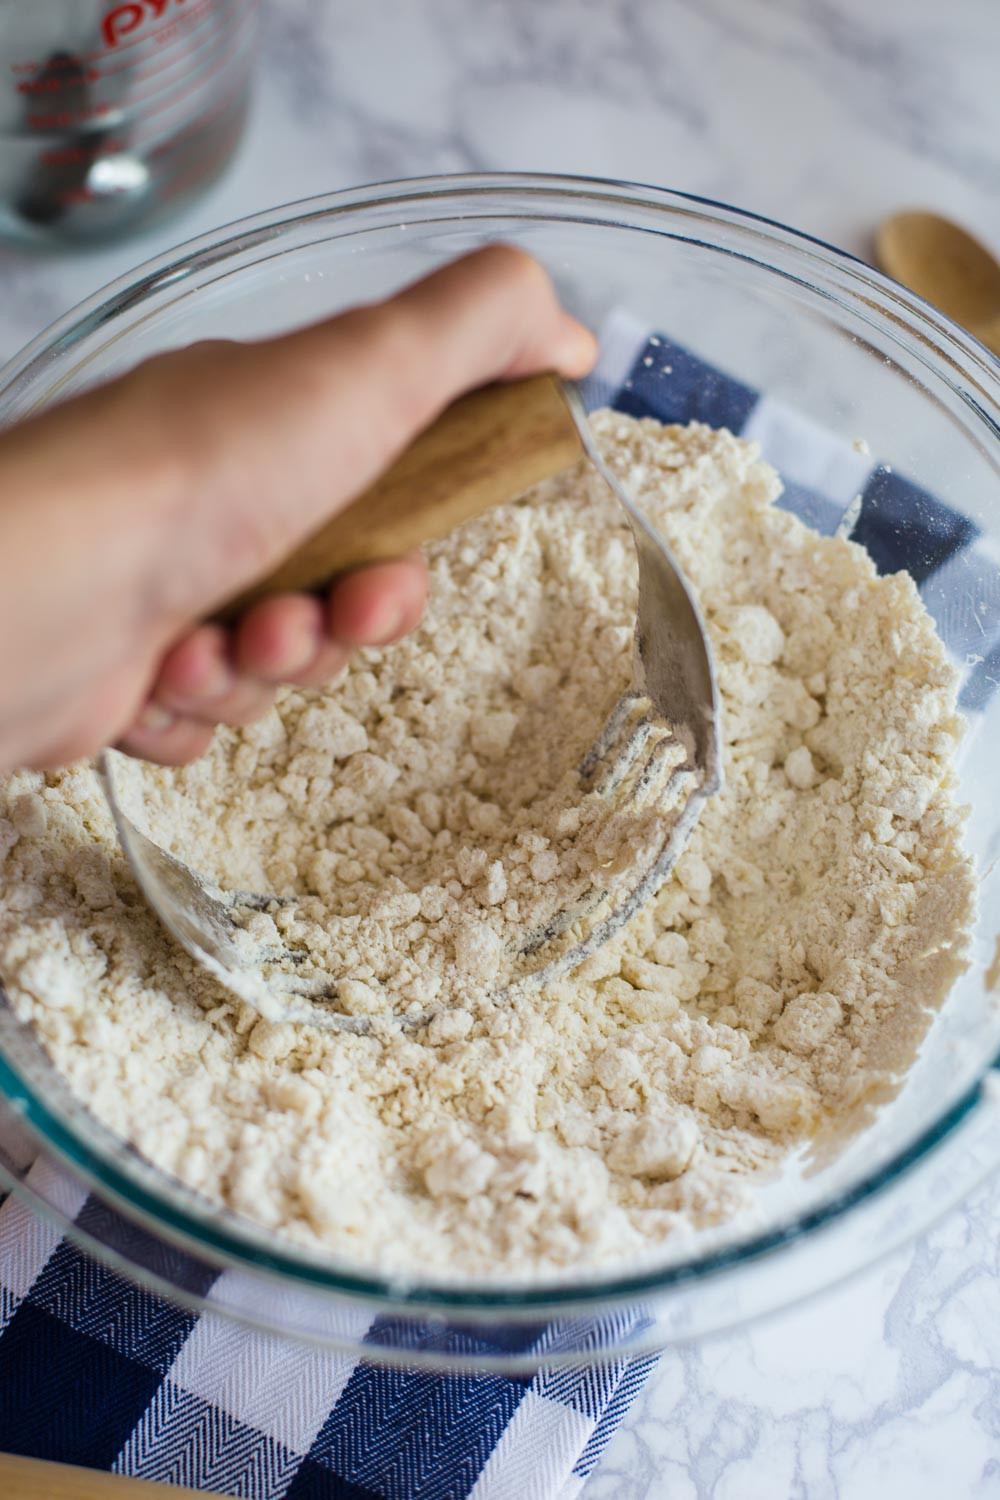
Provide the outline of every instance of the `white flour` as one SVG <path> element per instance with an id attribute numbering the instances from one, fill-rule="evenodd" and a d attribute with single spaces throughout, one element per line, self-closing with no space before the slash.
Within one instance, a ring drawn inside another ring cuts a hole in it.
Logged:
<path id="1" fill-rule="evenodd" d="M 683 430 L 606 414 L 595 423 L 608 459 L 678 552 L 709 618 L 724 703 L 726 791 L 710 803 L 674 876 L 650 908 L 571 978 L 498 1008 L 481 999 L 508 942 L 552 884 L 591 875 L 596 850 L 558 810 L 569 772 L 629 676 L 635 569 L 623 515 L 589 470 L 555 481 L 432 548 L 432 600 L 425 623 L 410 641 L 362 655 L 329 693 L 288 691 L 261 726 L 220 734 L 206 760 L 183 772 L 142 770 L 149 822 L 183 855 L 229 885 L 299 897 L 276 921 L 283 942 L 306 946 L 337 981 L 336 1006 L 373 1017 L 370 1036 L 334 1036 L 265 1022 L 197 970 L 163 935 L 135 892 L 91 771 L 11 777 L 0 805 L 0 969 L 19 1015 L 32 1019 L 57 1064 L 99 1116 L 168 1173 L 279 1232 L 383 1269 L 487 1275 L 606 1265 L 650 1254 L 675 1233 L 722 1221 L 752 1200 L 754 1182 L 800 1140 L 862 1118 L 894 1087 L 962 963 L 974 896 L 949 763 L 959 734 L 953 671 L 909 578 L 878 578 L 865 552 L 841 538 L 823 539 L 771 505 L 778 481 L 748 443 L 696 424 Z M 464 1000 L 410 1033 L 384 1015 L 387 1005 L 432 1010 L 443 992 Z"/>
<path id="2" fill-rule="evenodd" d="M 423 628 L 388 652 L 366 652 L 334 694 L 292 693 L 264 723 L 239 734 L 218 734 L 208 754 L 188 770 L 160 772 L 122 760 L 115 781 L 134 823 L 227 891 L 267 892 L 293 904 L 241 917 L 251 938 L 247 953 L 280 955 L 265 971 L 276 989 L 284 971 L 299 985 L 327 993 L 330 1008 L 355 1016 L 428 1013 L 442 1004 L 470 1006 L 555 957 L 579 935 L 579 923 L 570 927 L 565 944 L 536 943 L 559 913 L 615 910 L 662 847 L 695 778 L 689 771 L 670 776 L 686 757 L 665 724 L 655 724 L 624 785 L 631 785 L 656 748 L 657 781 L 640 799 L 600 794 L 613 757 L 601 757 L 598 774 L 581 781 L 579 767 L 624 689 L 632 690 L 631 647 L 637 571 L 630 534 L 599 478 L 591 474 L 592 524 L 582 524 L 580 487 L 549 486 L 543 504 L 506 506 L 431 552 L 432 610 Z M 624 728 L 647 717 L 649 699 L 630 700 Z"/>

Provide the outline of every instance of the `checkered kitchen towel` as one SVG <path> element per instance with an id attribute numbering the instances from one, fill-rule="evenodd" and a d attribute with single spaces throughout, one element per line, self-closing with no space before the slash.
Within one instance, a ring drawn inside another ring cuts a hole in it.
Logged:
<path id="1" fill-rule="evenodd" d="M 391 1370 L 249 1330 L 216 1313 L 191 1313 L 141 1290 L 87 1256 L 11 1196 L 0 1208 L 0 1449 L 267 1500 L 566 1500 L 577 1494 L 653 1364 L 649 1356 L 531 1375 L 438 1375 L 416 1370 Z M 786 407 L 756 392 L 624 316 L 606 330 L 601 367 L 590 389 L 626 412 L 682 422 L 694 418 L 756 438 L 787 481 L 783 503 L 821 531 L 833 532 L 859 494 L 862 499 L 852 534 L 882 567 L 907 567 L 920 585 L 954 658 L 965 667 L 964 706 L 981 707 L 1000 674 L 1000 643 L 985 640 L 980 617 L 997 618 L 1000 574 L 971 521 Z M 103 1243 L 121 1234 L 153 1266 L 167 1258 L 174 1278 L 184 1257 L 126 1224 L 51 1162 L 40 1158 L 28 1179 L 77 1226 Z M 417 1345 L 425 1350 L 442 1346 L 485 1354 L 539 1348 L 554 1337 L 544 1326 L 491 1335 L 435 1327 Z M 228 1277 L 193 1261 L 181 1269 L 190 1291 L 222 1304 Z M 394 1336 L 391 1323 L 357 1312 L 357 1333 L 383 1345 Z M 414 1347 L 413 1330 L 399 1330 L 400 1347 Z M 948 592 L 949 569 L 961 583 Z"/>

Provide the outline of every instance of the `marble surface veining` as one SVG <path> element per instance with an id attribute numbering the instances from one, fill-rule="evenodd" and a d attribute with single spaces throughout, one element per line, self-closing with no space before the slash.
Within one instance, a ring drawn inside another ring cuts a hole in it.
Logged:
<path id="1" fill-rule="evenodd" d="M 994 1180 L 910 1247 L 835 1290 L 737 1332 L 665 1353 L 584 1491 L 584 1500 L 969 1500 L 1000 1495 L 1000 1189 Z"/>
<path id="2" fill-rule="evenodd" d="M 258 90 L 246 142 L 228 176 L 178 220 L 127 243 L 84 254 L 32 255 L 0 247 L 0 359 L 5 359 L 71 305 L 148 256 L 225 221 L 281 202 L 373 180 L 443 171 L 550 170 L 646 181 L 736 203 L 866 255 L 872 227 L 886 211 L 923 204 L 957 217 L 1000 249 L 1000 4 L 992 0 L 615 0 L 282 0 L 270 0 Z M 915 1245 L 802 1308 L 664 1356 L 585 1489 L 585 1500 L 967 1500 L 1000 1495 L 1000 1181 L 986 1186 Z"/>

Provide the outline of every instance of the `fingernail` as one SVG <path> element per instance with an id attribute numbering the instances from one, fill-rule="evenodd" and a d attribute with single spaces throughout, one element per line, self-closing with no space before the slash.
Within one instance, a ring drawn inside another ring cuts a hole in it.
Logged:
<path id="1" fill-rule="evenodd" d="M 218 657 L 214 657 L 195 695 L 198 700 L 211 701 L 224 697 L 232 691 L 236 682 L 236 674 L 226 661 Z"/>
<path id="2" fill-rule="evenodd" d="M 176 721 L 176 716 L 155 703 L 150 703 L 143 710 L 137 719 L 137 727 L 152 733 L 162 733 L 171 727 Z"/>
<path id="3" fill-rule="evenodd" d="M 558 363 L 561 370 L 576 376 L 589 371 L 596 361 L 598 350 L 597 342 L 593 334 L 581 324 L 573 320 L 566 329 L 560 346 Z"/>
<path id="4" fill-rule="evenodd" d="M 297 650 L 288 654 L 282 664 L 282 673 L 290 675 L 305 671 L 314 661 L 320 648 L 321 643 L 318 631 L 313 631 L 301 635 Z"/>
<path id="5" fill-rule="evenodd" d="M 375 646 L 390 643 L 400 632 L 403 625 L 403 611 L 397 603 L 386 601 L 376 616 L 375 623 L 370 633 L 369 643 Z"/>

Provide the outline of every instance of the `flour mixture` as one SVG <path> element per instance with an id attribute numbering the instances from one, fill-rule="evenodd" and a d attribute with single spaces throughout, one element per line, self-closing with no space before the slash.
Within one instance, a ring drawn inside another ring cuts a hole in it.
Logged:
<path id="1" fill-rule="evenodd" d="M 772 504 L 780 484 L 750 444 L 697 424 L 681 429 L 604 413 L 594 424 L 607 459 L 674 548 L 696 590 L 710 628 L 722 695 L 726 779 L 659 898 L 569 979 L 498 1007 L 487 996 L 512 932 L 528 923 L 540 892 L 615 862 L 597 821 L 565 800 L 566 779 L 629 678 L 636 567 L 622 511 L 585 466 L 431 547 L 432 598 L 425 623 L 409 641 L 359 655 L 343 681 L 324 692 L 288 691 L 261 725 L 219 733 L 209 756 L 187 771 L 135 770 L 155 836 L 224 884 L 292 898 L 258 923 L 258 937 L 308 950 L 314 971 L 335 980 L 334 1005 L 371 1019 L 370 1035 L 335 1035 L 266 1022 L 205 975 L 167 939 L 136 893 L 91 770 L 12 776 L 0 796 L 0 970 L 13 1001 L 92 1110 L 166 1172 L 276 1232 L 387 1271 L 518 1276 L 639 1260 L 679 1233 L 720 1222 L 752 1203 L 755 1184 L 801 1141 L 860 1120 L 895 1087 L 963 962 L 975 895 L 950 764 L 960 731 L 953 669 L 908 576 L 878 578 L 864 550 L 840 538 L 823 539 Z M 408 1031 L 391 1014 L 400 1010 L 432 1016 Z M 459 974 L 458 1009 L 434 1008 Z"/>

